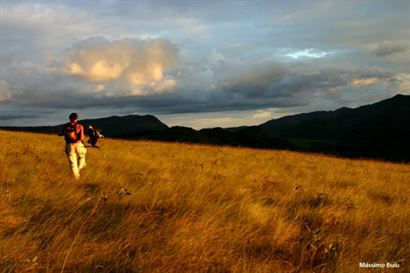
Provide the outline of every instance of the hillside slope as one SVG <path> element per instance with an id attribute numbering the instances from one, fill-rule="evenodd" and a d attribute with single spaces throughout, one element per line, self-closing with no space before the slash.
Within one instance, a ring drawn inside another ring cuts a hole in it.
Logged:
<path id="1" fill-rule="evenodd" d="M 410 160 L 410 96 L 402 95 L 397 95 L 393 97 L 373 104 L 367 105 L 352 109 L 348 108 L 343 108 L 333 111 L 320 111 L 289 116 L 269 121 L 259 126 L 259 127 L 280 138 L 292 141 L 295 146 L 306 150 L 315 151 L 331 152 L 347 156 L 357 156 L 376 157 L 394 160 Z M 309 143 L 309 145 L 299 145 L 304 144 Z"/>
<path id="2" fill-rule="evenodd" d="M 321 155 L 271 150 L 262 150 L 144 141 L 125 141 L 106 139 L 101 142 L 102 149 L 88 149 L 86 167 L 79 182 L 73 181 L 69 175 L 67 161 L 63 153 L 63 139 L 54 136 L 0 131 L 0 272 L 62 272 L 132 272 L 350 272 L 365 272 L 358 267 L 359 262 L 396 262 L 402 266 L 393 272 L 407 272 L 410 255 L 409 243 L 410 239 L 409 197 L 410 165 L 374 161 L 341 159 Z M 128 189 L 131 195 L 120 196 L 123 187 Z"/>
<path id="3" fill-rule="evenodd" d="M 298 138 L 296 137 L 319 139 L 332 139 L 341 140 L 347 138 L 355 139 L 362 138 L 377 137 L 376 133 L 382 132 L 384 136 L 388 134 L 382 131 L 388 126 L 410 125 L 410 96 L 402 95 L 397 95 L 393 97 L 376 103 L 359 107 L 353 109 L 344 107 L 334 111 L 320 111 L 300 114 L 274 119 L 260 125 L 261 127 L 266 129 L 281 137 L 288 138 Z M 395 136 L 398 132 L 409 133 L 409 131 L 394 130 L 389 132 Z M 360 133 L 358 128 L 362 129 Z M 374 131 L 368 129 L 377 130 Z"/>

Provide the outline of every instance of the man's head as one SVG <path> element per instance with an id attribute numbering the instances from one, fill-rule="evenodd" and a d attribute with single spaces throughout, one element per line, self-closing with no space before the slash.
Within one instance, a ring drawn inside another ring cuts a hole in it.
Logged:
<path id="1" fill-rule="evenodd" d="M 69 116 L 69 118 L 70 122 L 75 123 L 76 122 L 78 118 L 78 114 L 76 113 L 71 113 Z"/>

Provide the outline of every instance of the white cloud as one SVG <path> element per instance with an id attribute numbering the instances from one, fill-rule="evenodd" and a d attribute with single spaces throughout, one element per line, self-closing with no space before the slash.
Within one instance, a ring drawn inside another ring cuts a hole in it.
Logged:
<path id="1" fill-rule="evenodd" d="M 331 53 L 323 51 L 311 48 L 307 48 L 309 49 L 306 49 L 290 53 L 289 53 L 285 55 L 294 59 L 305 58 L 321 58 L 326 56 Z"/>
<path id="2" fill-rule="evenodd" d="M 178 65 L 178 50 L 176 46 L 170 42 L 164 39 L 153 39 L 149 40 L 135 39 L 126 39 L 110 41 L 103 38 L 91 38 L 79 43 L 66 53 L 65 60 L 65 65 L 67 73 L 73 75 L 78 76 L 87 81 L 100 84 L 114 82 L 122 87 L 127 94 L 139 95 L 169 91 L 176 86 L 176 80 L 169 76 L 165 77 L 167 70 L 174 68 Z"/>

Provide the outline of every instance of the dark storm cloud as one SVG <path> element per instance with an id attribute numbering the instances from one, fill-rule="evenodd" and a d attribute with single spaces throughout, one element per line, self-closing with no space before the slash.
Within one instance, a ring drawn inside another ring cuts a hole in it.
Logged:
<path id="1" fill-rule="evenodd" d="M 141 97 L 129 96 L 124 96 L 116 97 L 83 95 L 69 96 L 61 96 L 53 98 L 19 103 L 21 107 L 28 105 L 41 108 L 47 108 L 52 111 L 63 111 L 69 109 L 73 109 L 86 110 L 90 108 L 109 109 L 113 110 L 120 109 L 127 109 L 130 111 L 146 112 L 156 114 L 193 113 L 241 110 L 248 110 L 257 108 L 272 107 L 276 107 L 299 106 L 308 103 L 300 99 L 288 97 L 288 98 L 274 97 L 266 100 L 237 98 L 223 94 L 211 95 L 198 99 L 182 94 L 177 94 L 173 94 L 153 95 Z"/>
<path id="2" fill-rule="evenodd" d="M 21 119 L 28 118 L 38 117 L 38 115 L 32 114 L 9 114 L 5 113 L 0 115 L 0 121 L 6 121 L 17 120 Z"/>
<path id="3" fill-rule="evenodd" d="M 200 112 L 227 111 L 257 109 L 273 107 L 290 107 L 308 105 L 312 100 L 314 95 L 321 94 L 325 95 L 334 88 L 349 86 L 363 80 L 363 85 L 371 84 L 377 81 L 387 81 L 393 79 L 394 73 L 376 68 L 350 67 L 343 67 L 332 65 L 328 65 L 321 67 L 314 67 L 300 63 L 288 65 L 273 62 L 251 66 L 244 64 L 235 66 L 234 72 L 225 77 L 217 76 L 213 90 L 189 89 L 180 89 L 173 92 L 138 96 L 123 95 L 119 96 L 110 96 L 103 93 L 90 92 L 80 93 L 67 91 L 75 88 L 83 90 L 87 88 L 87 84 L 74 81 L 63 82 L 64 77 L 57 73 L 53 78 L 50 73 L 47 78 L 42 78 L 43 89 L 39 90 L 39 83 L 33 78 L 24 77 L 30 82 L 30 89 L 24 90 L 16 99 L 23 105 L 40 107 L 44 109 L 69 109 L 76 108 L 84 110 L 88 108 L 115 109 L 130 109 L 157 114 L 193 113 Z M 221 67 L 215 67 L 213 74 L 219 74 L 225 65 L 221 63 Z M 80 85 L 70 86 L 74 82 Z M 39 91 L 36 93 L 31 91 L 35 89 Z M 111 90 L 114 94 L 119 92 Z"/>
<path id="4" fill-rule="evenodd" d="M 41 122 L 35 122 L 34 126 L 35 125 L 42 124 L 46 124 L 49 117 L 55 114 L 57 109 L 42 109 L 37 107 L 29 106 L 24 106 L 19 103 L 11 102 L 0 102 L 0 126 L 17 125 L 32 125 L 32 122 L 37 120 Z M 54 122 L 48 123 L 53 124 Z M 18 111 L 15 110 L 18 109 Z"/>

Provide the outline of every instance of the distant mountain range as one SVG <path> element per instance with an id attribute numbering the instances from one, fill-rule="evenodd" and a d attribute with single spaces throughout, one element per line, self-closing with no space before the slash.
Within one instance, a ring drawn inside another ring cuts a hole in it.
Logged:
<path id="1" fill-rule="evenodd" d="M 105 118 L 84 120 L 80 121 L 85 126 L 91 125 L 102 129 L 103 134 L 109 137 L 183 142 L 263 148 L 285 149 L 329 153 L 351 157 L 366 157 L 402 161 L 410 161 L 410 95 L 397 95 L 393 97 L 374 104 L 362 106 L 354 109 L 344 107 L 334 111 L 320 111 L 295 115 L 274 119 L 257 126 L 246 126 L 230 128 L 216 128 L 196 130 L 182 126 L 169 127 L 152 115 L 133 115 L 120 117 L 114 116 Z M 61 125 L 54 126 L 18 127 L 0 127 L 1 129 L 48 133 L 59 133 Z"/>

